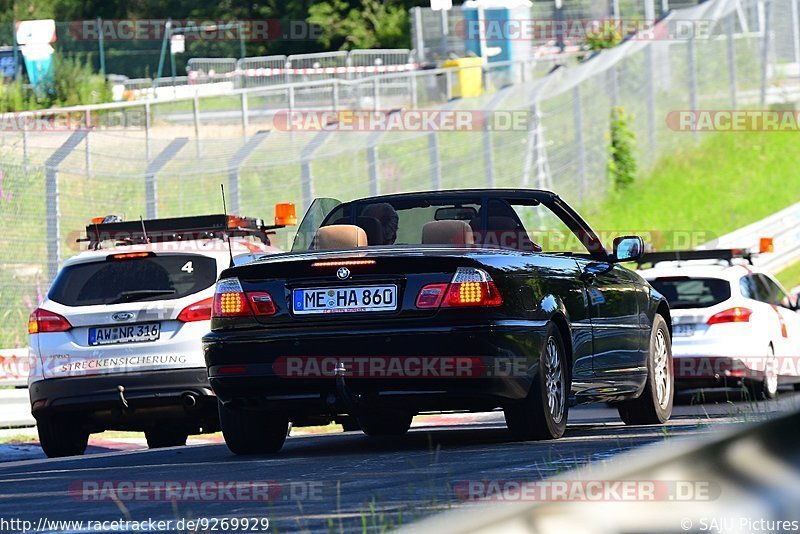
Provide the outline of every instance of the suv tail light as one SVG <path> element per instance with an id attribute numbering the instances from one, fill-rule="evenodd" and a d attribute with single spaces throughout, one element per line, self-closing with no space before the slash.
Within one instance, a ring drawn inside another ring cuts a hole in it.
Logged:
<path id="1" fill-rule="evenodd" d="M 177 320 L 185 323 L 190 322 L 202 321 L 211 319 L 211 311 L 213 299 L 211 297 L 185 307 L 177 317 Z"/>
<path id="2" fill-rule="evenodd" d="M 48 332 L 62 332 L 70 330 L 73 326 L 63 316 L 37 307 L 31 314 L 28 323 L 28 333 L 32 334 Z"/>
<path id="3" fill-rule="evenodd" d="M 456 272 L 450 284 L 428 284 L 421 289 L 416 302 L 417 307 L 422 309 L 444 307 L 496 307 L 502 305 L 502 298 L 498 289 L 491 277 L 486 271 L 476 268 L 459 267 Z"/>
<path id="4" fill-rule="evenodd" d="M 233 317 L 268 316 L 275 314 L 277 310 L 274 301 L 269 293 L 261 291 L 245 293 L 242 288 L 238 278 L 221 279 L 217 284 L 212 307 L 212 317 L 228 318 Z"/>
<path id="5" fill-rule="evenodd" d="M 748 322 L 753 312 L 751 309 L 740 307 L 735 307 L 718 313 L 709 318 L 707 322 L 708 325 L 735 322 Z"/>

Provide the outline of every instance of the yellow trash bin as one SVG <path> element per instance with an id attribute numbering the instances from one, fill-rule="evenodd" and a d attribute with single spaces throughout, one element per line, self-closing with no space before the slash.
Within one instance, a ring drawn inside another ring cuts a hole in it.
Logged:
<path id="1" fill-rule="evenodd" d="M 447 60 L 442 63 L 441 68 L 462 67 L 455 74 L 455 78 L 453 86 L 453 97 L 476 97 L 482 95 L 482 69 L 483 59 L 479 57 L 467 57 Z M 466 67 L 475 67 L 473 68 L 464 68 Z"/>

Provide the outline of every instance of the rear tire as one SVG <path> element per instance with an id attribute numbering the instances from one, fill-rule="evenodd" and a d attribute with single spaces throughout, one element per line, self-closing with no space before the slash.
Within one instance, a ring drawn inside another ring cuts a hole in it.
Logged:
<path id="1" fill-rule="evenodd" d="M 147 443 L 149 448 L 153 449 L 170 447 L 185 446 L 189 433 L 181 428 L 171 428 L 166 426 L 146 430 L 145 433 Z"/>
<path id="2" fill-rule="evenodd" d="M 673 362 L 670 336 L 666 321 L 662 316 L 656 314 L 652 330 L 648 354 L 647 369 L 647 380 L 643 391 L 639 398 L 623 401 L 617 405 L 619 414 L 623 422 L 627 425 L 641 425 L 662 424 L 669 420 L 672 412 L 674 397 L 674 383 Z"/>
<path id="3" fill-rule="evenodd" d="M 65 416 L 54 415 L 38 419 L 37 424 L 40 446 L 49 458 L 83 455 L 88 445 L 89 432 L 82 429 L 74 419 Z"/>
<path id="4" fill-rule="evenodd" d="M 413 418 L 413 414 L 401 412 L 380 413 L 366 414 L 358 417 L 357 422 L 364 434 L 373 437 L 398 436 L 406 434 L 410 427 Z"/>
<path id="5" fill-rule="evenodd" d="M 227 446 L 235 454 L 242 455 L 272 453 L 278 452 L 282 447 L 288 434 L 289 426 L 288 416 L 266 412 L 250 411 L 228 407 L 220 402 L 219 407 L 222 432 Z"/>
<path id="6" fill-rule="evenodd" d="M 774 357 L 774 347 L 770 345 L 767 352 L 769 359 L 765 365 L 765 377 L 763 380 L 752 382 L 746 385 L 749 394 L 754 401 L 775 399 L 778 395 L 778 377 L 775 370 L 776 364 Z M 794 385 L 797 389 L 798 384 Z"/>
<path id="7" fill-rule="evenodd" d="M 793 386 L 794 391 L 800 392 L 800 383 L 795 383 Z"/>
<path id="8" fill-rule="evenodd" d="M 336 420 L 337 423 L 340 424 L 345 432 L 362 430 L 361 429 L 357 418 L 350 416 L 346 416 Z"/>
<path id="9" fill-rule="evenodd" d="M 571 387 L 568 363 L 564 344 L 560 331 L 552 322 L 548 329 L 545 343 L 539 360 L 538 371 L 528 396 L 522 401 L 506 407 L 504 413 L 507 426 L 513 437 L 519 441 L 556 439 L 562 437 L 566 429 L 569 405 L 569 394 Z"/>

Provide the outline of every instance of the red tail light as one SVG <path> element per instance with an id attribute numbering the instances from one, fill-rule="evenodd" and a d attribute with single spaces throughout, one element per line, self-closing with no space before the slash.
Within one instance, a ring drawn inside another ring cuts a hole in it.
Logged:
<path id="1" fill-rule="evenodd" d="M 753 311 L 747 308 L 740 307 L 736 307 L 717 313 L 708 319 L 707 324 L 709 325 L 734 322 L 749 322 L 750 316 L 752 315 Z"/>
<path id="2" fill-rule="evenodd" d="M 177 318 L 178 321 L 185 322 L 191 322 L 202 321 L 211 319 L 211 311 L 213 298 L 208 298 L 188 306 L 181 311 Z"/>
<path id="3" fill-rule="evenodd" d="M 432 284 L 424 286 L 417 297 L 417 308 L 456 307 L 496 307 L 502 305 L 502 298 L 498 289 L 489 274 L 481 269 L 460 267 L 456 272 L 450 284 Z"/>
<path id="4" fill-rule="evenodd" d="M 63 316 L 37 307 L 31 314 L 28 323 L 28 333 L 32 334 L 48 332 L 62 332 L 70 330 L 73 326 Z"/>
<path id="5" fill-rule="evenodd" d="M 256 316 L 267 316 L 272 315 L 276 312 L 276 308 L 270 294 L 266 292 L 251 292 L 246 295 Z"/>
<path id="6" fill-rule="evenodd" d="M 219 317 L 223 318 L 234 317 L 266 316 L 273 315 L 277 310 L 274 301 L 268 292 L 244 292 L 238 279 L 231 278 L 218 281 L 212 307 L 212 317 Z"/>
<path id="7" fill-rule="evenodd" d="M 416 307 L 422 309 L 438 308 L 440 305 L 444 296 L 447 292 L 448 284 L 430 284 L 423 287 L 420 291 L 416 301 Z"/>

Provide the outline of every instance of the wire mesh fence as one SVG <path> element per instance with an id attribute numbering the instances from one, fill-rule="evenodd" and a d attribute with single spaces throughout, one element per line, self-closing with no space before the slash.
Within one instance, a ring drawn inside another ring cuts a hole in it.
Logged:
<path id="1" fill-rule="evenodd" d="M 580 207 L 595 203 L 609 191 L 607 164 L 611 107 L 620 104 L 631 114 L 641 167 L 647 169 L 672 151 L 697 141 L 697 134 L 672 130 L 665 119 L 675 110 L 759 108 L 796 90 L 795 26 L 774 23 L 778 13 L 790 13 L 798 0 L 714 0 L 669 15 L 683 20 L 708 21 L 708 35 L 677 39 L 631 39 L 582 63 L 555 68 L 555 62 L 530 61 L 513 65 L 523 72 L 510 83 L 492 83 L 492 68 L 481 68 L 480 96 L 457 98 L 465 69 L 438 69 L 376 75 L 357 80 L 320 80 L 314 93 L 289 85 L 238 90 L 212 98 L 99 106 L 69 114 L 89 118 L 94 128 L 0 129 L 0 346 L 25 346 L 25 318 L 43 297 L 61 262 L 79 251 L 75 239 L 91 217 L 114 213 L 130 219 L 220 212 L 219 183 L 224 183 L 230 193 L 229 211 L 269 219 L 275 202 L 295 202 L 301 210 L 315 197 L 329 196 L 343 200 L 381 193 L 463 187 L 550 187 Z M 425 127 L 343 129 L 324 123 L 308 128 L 301 120 L 331 111 L 375 110 L 382 117 L 404 115 L 392 109 L 461 113 L 474 120 L 466 129 Z M 277 244 L 286 248 L 291 234 L 287 231 L 277 236 Z"/>

